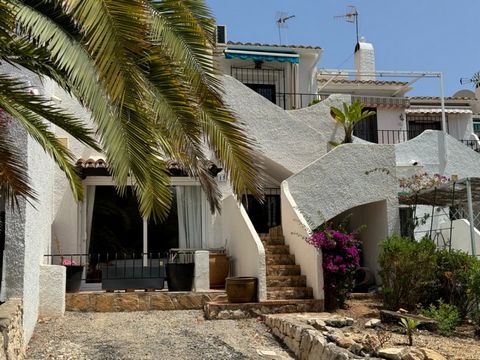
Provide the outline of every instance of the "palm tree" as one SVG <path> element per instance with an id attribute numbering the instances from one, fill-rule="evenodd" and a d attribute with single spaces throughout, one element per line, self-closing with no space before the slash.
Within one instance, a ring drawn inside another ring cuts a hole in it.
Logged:
<path id="1" fill-rule="evenodd" d="M 349 143 L 353 143 L 353 132 L 356 125 L 361 121 L 375 114 L 375 111 L 368 110 L 364 110 L 365 106 L 359 100 L 355 100 L 352 104 L 343 103 L 343 112 L 341 109 L 334 107 L 330 107 L 330 113 L 334 120 L 342 126 L 344 130 L 345 134 L 342 144 Z"/>
<path id="2" fill-rule="evenodd" d="M 1 58 L 53 79 L 66 91 L 77 98 L 91 112 L 100 144 L 108 159 L 110 171 L 121 194 L 126 190 L 127 177 L 131 177 L 133 190 L 138 199 L 141 215 L 162 219 L 167 214 L 171 203 L 170 180 L 166 164 L 167 159 L 175 159 L 193 176 L 198 178 L 210 201 L 213 210 L 218 208 L 220 194 L 215 181 L 209 174 L 206 164 L 205 143 L 210 148 L 230 179 L 233 190 L 238 194 L 246 190 L 259 195 L 261 190 L 259 175 L 254 157 L 253 145 L 222 100 L 222 89 L 213 59 L 214 22 L 209 10 L 202 0 L 0 0 L 0 5 L 9 12 L 0 11 L 0 38 L 4 32 L 13 41 L 0 49 Z M 86 129 L 70 118 L 70 130 L 81 131 L 81 140 L 94 147 Z M 72 165 L 54 157 L 68 176 Z M 71 177 L 70 182 L 77 198 L 81 198 L 81 189 Z M 0 106 L 17 120 L 17 115 L 3 101 Z M 31 135 L 31 116 L 22 122 Z M 38 115 L 51 121 L 50 114 L 44 113 Z M 50 108 L 58 114 L 67 117 L 64 112 Z M 66 149 L 62 149 L 66 158 L 70 155 Z M 22 101 L 29 99 L 23 91 Z M 24 85 L 17 84 L 19 91 L 24 89 Z M 0 84 L 8 80 L 0 77 Z M 49 103 L 41 102 L 42 108 Z"/>

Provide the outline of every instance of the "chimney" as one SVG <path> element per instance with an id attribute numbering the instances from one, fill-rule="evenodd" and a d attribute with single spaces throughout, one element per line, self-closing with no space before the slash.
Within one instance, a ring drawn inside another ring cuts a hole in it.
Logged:
<path id="1" fill-rule="evenodd" d="M 373 44 L 366 42 L 364 37 L 361 37 L 355 48 L 354 58 L 356 74 L 355 80 L 375 80 L 375 54 Z"/>

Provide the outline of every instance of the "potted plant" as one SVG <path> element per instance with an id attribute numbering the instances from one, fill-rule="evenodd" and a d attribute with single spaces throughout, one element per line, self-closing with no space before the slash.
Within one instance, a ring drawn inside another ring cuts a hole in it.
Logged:
<path id="1" fill-rule="evenodd" d="M 66 268 L 66 292 L 69 293 L 77 292 L 80 290 L 82 277 L 84 268 L 83 264 L 78 266 L 74 260 L 63 260 L 62 263 Z"/>

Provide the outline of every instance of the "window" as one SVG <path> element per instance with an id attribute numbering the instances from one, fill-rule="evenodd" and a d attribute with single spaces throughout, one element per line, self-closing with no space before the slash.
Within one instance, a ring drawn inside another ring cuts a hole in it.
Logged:
<path id="1" fill-rule="evenodd" d="M 276 98 L 275 85 L 261 84 L 244 84 L 253 90 L 269 100 L 273 103 L 276 103 Z"/>
<path id="2" fill-rule="evenodd" d="M 473 130 L 475 134 L 480 135 L 480 119 L 478 119 L 473 121 Z"/>
<path id="3" fill-rule="evenodd" d="M 413 208 L 411 207 L 402 207 L 399 209 L 400 221 L 400 235 L 403 237 L 407 237 L 413 239 L 414 239 L 414 232 L 415 228 L 414 223 L 414 215 Z"/>
<path id="4" fill-rule="evenodd" d="M 409 140 L 414 138 L 422 133 L 426 130 L 441 130 L 441 115 L 435 114 L 407 114 L 408 138 Z"/>

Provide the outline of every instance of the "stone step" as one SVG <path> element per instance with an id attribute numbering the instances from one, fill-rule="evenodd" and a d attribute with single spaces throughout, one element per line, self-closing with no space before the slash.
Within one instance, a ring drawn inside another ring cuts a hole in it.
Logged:
<path id="1" fill-rule="evenodd" d="M 267 286 L 267 300 L 282 299 L 308 299 L 313 297 L 313 291 L 311 287 L 274 287 L 268 288 Z"/>
<path id="2" fill-rule="evenodd" d="M 301 274 L 301 270 L 300 265 L 268 265 L 267 268 L 267 276 L 284 276 L 295 275 L 299 275 Z"/>
<path id="3" fill-rule="evenodd" d="M 270 228 L 269 231 L 269 235 L 272 237 L 282 236 L 283 238 L 283 231 L 282 226 L 275 226 L 277 227 Z"/>
<path id="4" fill-rule="evenodd" d="M 294 265 L 295 263 L 295 256 L 290 254 L 267 254 L 266 257 L 266 262 L 267 266 L 270 265 Z"/>
<path id="5" fill-rule="evenodd" d="M 305 287 L 306 285 L 306 276 L 300 275 L 290 275 L 288 276 L 267 276 L 267 287 Z"/>
<path id="6" fill-rule="evenodd" d="M 266 244 L 265 249 L 266 254 L 289 254 L 289 246 L 287 245 L 267 245 Z"/>
<path id="7" fill-rule="evenodd" d="M 324 312 L 324 304 L 323 300 L 311 299 L 290 299 L 288 300 L 271 300 L 255 303 L 231 303 L 219 301 L 207 302 L 204 308 L 206 318 L 210 320 L 221 319 L 231 319 L 254 318 L 259 316 L 268 314 L 285 313 Z"/>
<path id="8" fill-rule="evenodd" d="M 264 245 L 264 246 L 275 245 L 284 245 L 284 238 L 282 237 L 276 237 L 264 236 L 266 237 L 261 237 L 261 240 Z"/>

